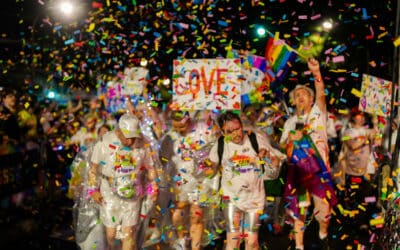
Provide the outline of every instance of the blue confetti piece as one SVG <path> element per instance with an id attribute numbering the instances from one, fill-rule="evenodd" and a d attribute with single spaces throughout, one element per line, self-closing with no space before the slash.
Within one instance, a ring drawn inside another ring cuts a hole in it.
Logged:
<path id="1" fill-rule="evenodd" d="M 218 20 L 218 24 L 219 26 L 228 27 L 228 23 L 227 22 L 222 20 Z"/>
<path id="2" fill-rule="evenodd" d="M 72 38 L 70 39 L 65 41 L 64 44 L 67 45 L 73 44 L 75 41 L 76 40 Z"/>

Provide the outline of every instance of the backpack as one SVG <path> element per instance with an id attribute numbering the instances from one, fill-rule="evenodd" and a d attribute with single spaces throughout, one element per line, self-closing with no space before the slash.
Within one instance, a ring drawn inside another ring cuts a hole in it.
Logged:
<path id="1" fill-rule="evenodd" d="M 286 165 L 284 164 L 281 168 L 279 175 L 279 177 L 273 180 L 264 180 L 264 184 L 266 195 L 269 196 L 279 197 L 282 196 L 284 189 L 284 182 L 280 180 L 285 180 L 286 170 Z M 218 139 L 218 146 L 217 150 L 219 159 L 219 165 L 217 166 L 221 166 L 222 156 L 223 158 L 224 146 L 224 136 L 220 136 Z M 258 155 L 259 152 L 259 147 L 255 132 L 252 132 L 248 134 L 250 142 L 253 148 Z M 266 172 L 265 171 L 265 168 L 264 164 L 261 165 L 262 169 L 262 173 Z"/>

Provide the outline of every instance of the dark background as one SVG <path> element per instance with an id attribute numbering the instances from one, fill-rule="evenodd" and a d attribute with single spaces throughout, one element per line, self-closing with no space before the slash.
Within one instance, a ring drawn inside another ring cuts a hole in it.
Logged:
<path id="1" fill-rule="evenodd" d="M 279 31 L 279 37 L 293 48 L 297 49 L 314 35 L 318 34 L 327 38 L 321 46 L 315 46 L 309 55 L 316 57 L 323 63 L 323 72 L 327 79 L 328 98 L 332 107 L 356 106 L 359 99 L 349 92 L 353 88 L 360 89 L 362 74 L 368 74 L 393 81 L 396 68 L 393 43 L 396 33 L 396 1 L 336 1 L 331 0 L 313 1 L 177 1 L 109 1 L 111 6 L 107 6 L 107 1 L 74 1 L 80 11 L 75 11 L 73 19 L 65 20 L 55 8 L 57 1 L 5 0 L 1 4 L 0 19 L 0 44 L 1 62 L 0 84 L 4 86 L 20 86 L 24 84 L 37 84 L 43 89 L 50 85 L 69 94 L 78 89 L 94 90 L 100 78 L 114 76 L 125 67 L 137 65 L 142 57 L 148 60 L 152 78 L 151 89 L 157 99 L 161 100 L 170 98 L 171 91 L 160 84 L 159 80 L 172 77 L 172 60 L 178 58 L 213 58 L 226 56 L 226 47 L 230 42 L 236 50 L 248 50 L 263 57 L 268 36 L 260 36 L 256 34 L 257 27 L 264 26 L 272 35 Z M 297 82 L 306 83 L 310 80 L 303 73 L 307 65 L 299 59 L 294 64 L 282 85 L 290 90 Z M 334 22 L 334 27 L 330 32 L 320 31 L 321 22 L 328 19 Z M 345 61 L 340 63 L 332 63 L 332 58 L 341 55 L 345 56 Z M 66 44 L 73 37 L 76 43 Z M 90 24 L 94 25 L 93 31 L 88 31 Z M 342 48 L 339 53 L 332 52 L 337 48 Z M 310 18 L 318 15 L 322 16 L 314 20 Z M 38 89 L 36 95 L 43 95 Z M 111 18 L 118 21 L 107 21 Z M 188 25 L 187 29 L 180 24 Z M 298 17 L 305 16 L 305 20 Z"/>

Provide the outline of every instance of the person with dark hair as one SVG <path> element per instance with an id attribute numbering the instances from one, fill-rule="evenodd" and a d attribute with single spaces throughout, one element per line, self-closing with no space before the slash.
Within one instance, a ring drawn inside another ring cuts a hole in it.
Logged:
<path id="1" fill-rule="evenodd" d="M 161 161 L 165 167 L 171 169 L 172 186 L 174 190 L 175 205 L 172 214 L 172 224 L 176 232 L 177 238 L 172 247 L 179 250 L 186 249 L 189 242 L 186 237 L 188 233 L 190 237 L 191 249 L 201 249 L 205 229 L 205 216 L 210 208 L 216 203 L 217 195 L 218 176 L 213 171 L 209 172 L 208 165 L 205 159 L 207 158 L 210 146 L 216 141 L 216 137 L 212 130 L 212 126 L 200 120 L 194 122 L 188 111 L 180 111 L 174 110 L 170 115 L 172 128 L 163 139 L 161 143 L 160 155 Z M 187 229 L 186 224 L 188 218 L 190 229 Z"/>
<path id="2" fill-rule="evenodd" d="M 221 114 L 218 118 L 218 123 L 222 132 L 221 143 L 220 141 L 212 147 L 209 157 L 212 166 L 216 168 L 220 166 L 221 170 L 220 193 L 222 196 L 222 206 L 227 230 L 226 239 L 226 250 L 240 249 L 241 235 L 246 235 L 245 244 L 245 249 L 259 249 L 258 234 L 260 222 L 258 217 L 263 214 L 265 199 L 265 194 L 261 163 L 269 153 L 267 149 L 266 141 L 260 134 L 252 133 L 251 135 L 244 132 L 242 122 L 238 114 L 232 111 L 228 111 Z M 220 146 L 222 142 L 224 147 Z M 256 149 L 254 144 L 257 144 Z"/>
<path id="3" fill-rule="evenodd" d="M 1 97 L 0 114 L 0 172 L 4 177 L 0 184 L 0 195 L 15 193 L 19 191 L 26 184 L 30 182 L 24 181 L 25 173 L 22 162 L 23 159 L 21 146 L 23 146 L 21 129 L 18 122 L 18 116 L 16 92 L 12 89 L 5 88 L 0 93 Z M 15 199 L 18 206 L 22 199 Z"/>
<path id="4" fill-rule="evenodd" d="M 17 106 L 17 102 L 16 91 L 12 89 L 6 88 L 1 91 L 0 123 L 0 131 L 2 131 L 3 138 L 1 140 L 6 147 L 5 150 L 0 150 L 4 152 L 5 154 L 9 154 L 14 153 L 19 150 L 19 146 L 21 142 L 21 135 L 22 137 L 20 126 L 19 126 L 17 114 L 18 114 Z"/>
<path id="5" fill-rule="evenodd" d="M 327 129 L 327 112 L 325 92 L 323 79 L 321 75 L 319 62 L 312 58 L 307 61 L 308 67 L 312 75 L 314 81 L 315 93 L 310 87 L 303 85 L 297 85 L 290 93 L 290 98 L 296 108 L 295 114 L 286 120 L 280 141 L 281 147 L 285 150 L 288 157 L 288 168 L 284 194 L 284 198 L 287 205 L 287 210 L 293 220 L 294 226 L 295 249 L 304 250 L 304 240 L 305 222 L 307 215 L 307 210 L 311 204 L 311 197 L 314 204 L 314 216 L 319 224 L 319 234 L 321 249 L 329 249 L 328 234 L 328 229 L 330 221 L 331 209 L 337 202 L 335 191 L 332 184 L 332 178 L 329 163 L 329 154 Z"/>
<path id="6" fill-rule="evenodd" d="M 96 141 L 92 142 L 85 142 L 81 147 L 70 167 L 71 177 L 68 182 L 69 182 L 67 197 L 68 197 L 74 200 L 73 213 L 73 225 L 75 233 L 75 240 L 81 250 L 86 250 L 93 249 L 94 244 L 99 249 L 105 249 L 106 245 L 104 225 L 99 222 L 99 205 L 94 202 L 87 194 L 89 169 L 90 167 L 89 161 L 95 144 L 105 134 L 112 130 L 108 125 L 102 124 L 97 130 Z"/>
<path id="7" fill-rule="evenodd" d="M 373 127 L 369 128 L 366 124 L 366 114 L 358 110 L 352 112 L 351 121 L 351 127 L 345 130 L 341 138 L 342 142 L 342 149 L 339 156 L 337 180 L 339 187 L 338 194 L 342 208 L 349 213 L 345 213 L 345 220 L 349 220 L 348 224 L 353 225 L 357 237 L 362 245 L 369 247 L 374 242 L 370 241 L 369 232 L 375 229 L 368 223 L 380 211 L 377 205 L 377 200 L 369 200 L 368 197 L 378 197 L 378 189 L 376 181 L 376 176 L 379 167 L 374 156 L 379 154 L 372 152 L 380 146 L 382 141 L 378 126 L 378 120 L 376 116 L 372 118 Z"/>

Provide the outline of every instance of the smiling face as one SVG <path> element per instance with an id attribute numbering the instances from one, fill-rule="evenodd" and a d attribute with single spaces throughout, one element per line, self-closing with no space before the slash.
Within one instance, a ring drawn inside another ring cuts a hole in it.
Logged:
<path id="1" fill-rule="evenodd" d="M 241 122 L 238 120 L 229 120 L 231 121 L 226 121 L 223 127 L 224 135 L 226 137 L 230 139 L 233 143 L 237 144 L 241 144 L 243 140 L 244 135 L 243 132 L 243 128 Z"/>

